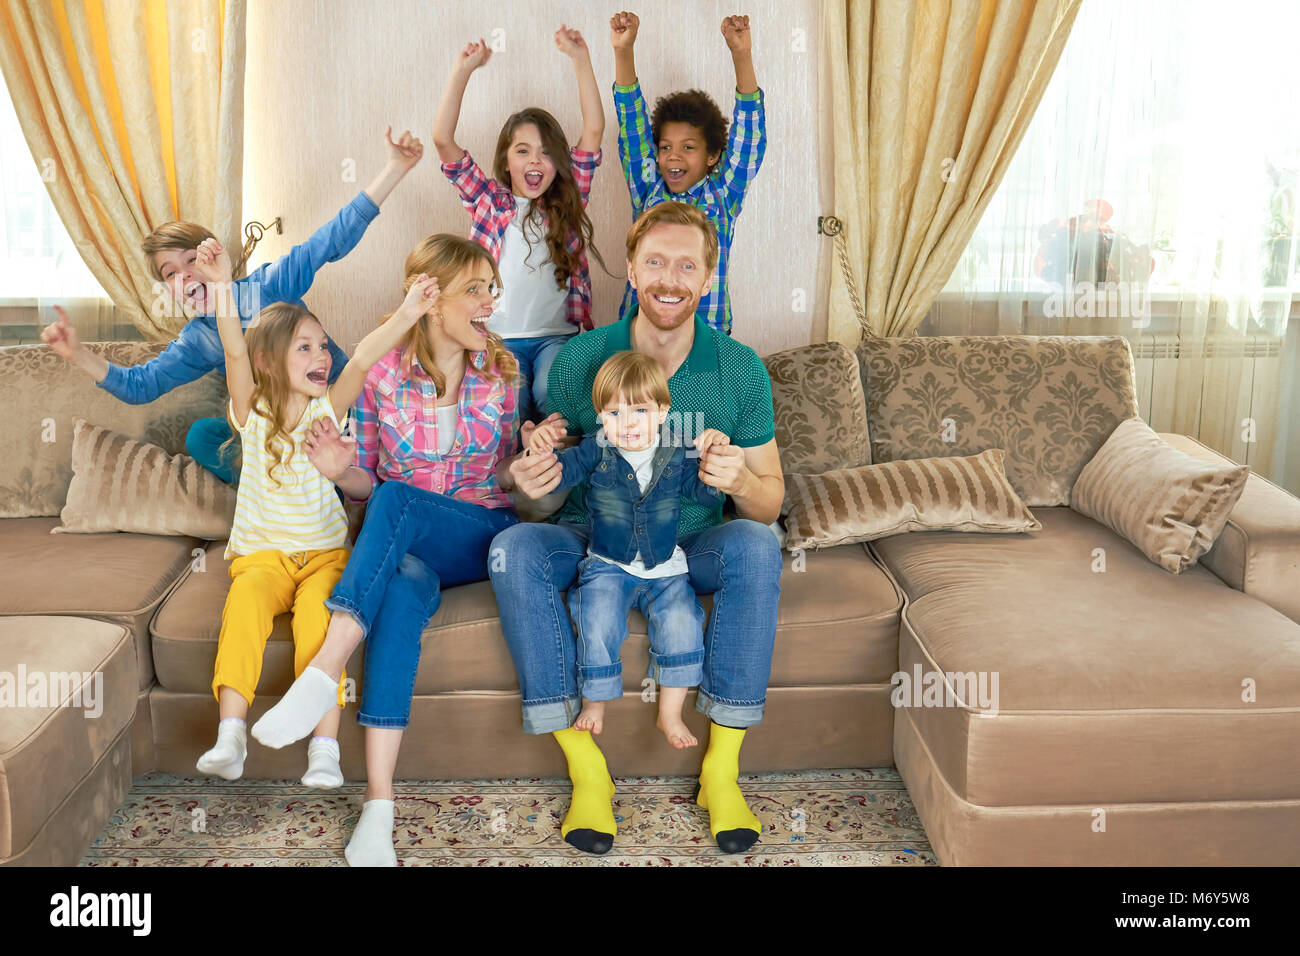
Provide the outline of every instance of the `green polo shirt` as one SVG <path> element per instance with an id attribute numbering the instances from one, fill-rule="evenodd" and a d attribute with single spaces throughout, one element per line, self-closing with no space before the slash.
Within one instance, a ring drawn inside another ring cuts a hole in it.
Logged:
<path id="1" fill-rule="evenodd" d="M 715 428 L 728 436 L 732 444 L 747 448 L 762 445 L 774 439 L 774 420 L 771 384 L 765 366 L 753 349 L 707 325 L 696 315 L 693 345 L 685 361 L 668 381 L 672 410 L 666 426 L 667 434 L 690 440 L 705 428 Z M 570 435 L 596 434 L 600 424 L 592 402 L 592 387 L 599 367 L 617 352 L 631 350 L 630 329 L 634 317 L 574 335 L 558 354 L 549 372 L 545 413 L 558 412 L 567 420 Z M 712 507 L 683 499 L 678 528 L 679 537 L 722 523 L 722 503 Z M 588 522 L 584 483 L 574 487 L 555 519 Z"/>

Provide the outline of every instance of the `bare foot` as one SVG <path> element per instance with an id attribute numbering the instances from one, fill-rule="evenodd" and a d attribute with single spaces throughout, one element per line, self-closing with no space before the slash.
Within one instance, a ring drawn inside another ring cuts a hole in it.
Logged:
<path id="1" fill-rule="evenodd" d="M 586 730 L 599 735 L 602 730 L 605 705 L 603 701 L 584 701 L 584 705 L 574 725 L 574 730 Z"/>
<path id="2" fill-rule="evenodd" d="M 698 740 L 689 730 L 686 724 L 678 717 L 667 716 L 661 713 L 657 721 L 657 727 L 663 732 L 672 746 L 678 749 L 683 749 L 698 745 Z"/>

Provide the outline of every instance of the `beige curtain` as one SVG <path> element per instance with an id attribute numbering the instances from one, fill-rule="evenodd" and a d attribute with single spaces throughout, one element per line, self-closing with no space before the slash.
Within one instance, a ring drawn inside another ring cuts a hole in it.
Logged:
<path id="1" fill-rule="evenodd" d="M 862 324 L 855 315 L 839 262 L 832 271 L 828 338 L 854 347 L 864 332 L 893 336 L 912 334 L 951 273 L 1007 167 L 1060 56 L 1082 0 L 824 0 L 823 39 L 832 88 L 835 215 L 843 221 L 848 258 L 856 274 L 865 315 Z"/>
<path id="2" fill-rule="evenodd" d="M 34 159 L 42 169 L 54 205 L 92 273 L 112 299 L 148 338 L 171 337 L 184 322 L 158 294 L 139 242 L 158 225 L 177 219 L 207 225 L 230 249 L 239 249 L 242 184 L 245 0 L 0 0 L 0 66 Z"/>

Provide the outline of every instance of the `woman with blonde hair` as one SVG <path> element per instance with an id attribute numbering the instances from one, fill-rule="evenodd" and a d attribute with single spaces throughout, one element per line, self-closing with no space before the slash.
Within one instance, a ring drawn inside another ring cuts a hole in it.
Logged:
<path id="1" fill-rule="evenodd" d="M 332 612 L 323 646 L 283 698 L 251 728 L 262 744 L 278 749 L 306 736 L 335 702 L 343 666 L 361 639 L 367 640 L 359 723 L 366 727 L 367 794 L 362 814 L 344 855 L 351 865 L 395 865 L 393 776 L 404 729 L 408 723 L 423 628 L 440 604 L 442 588 L 488 579 L 488 551 L 493 536 L 518 521 L 510 496 L 501 490 L 497 468 L 513 454 L 517 407 L 517 363 L 499 338 L 486 329 L 501 282 L 491 255 L 476 242 L 442 233 L 423 240 L 405 260 L 407 290 L 423 275 L 436 278 L 440 293 L 434 307 L 370 370 L 357 405 L 355 449 L 328 421 L 318 423 L 306 441 L 314 465 L 353 500 L 368 500 L 366 518 L 344 573 L 325 604 Z"/>

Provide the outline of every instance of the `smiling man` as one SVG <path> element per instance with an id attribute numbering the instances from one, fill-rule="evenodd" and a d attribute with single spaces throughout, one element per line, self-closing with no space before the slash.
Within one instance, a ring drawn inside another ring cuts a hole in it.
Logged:
<path id="1" fill-rule="evenodd" d="M 696 422 L 730 436 L 730 444 L 712 446 L 698 461 L 700 478 L 733 498 L 738 518 L 723 523 L 721 502 L 711 506 L 683 499 L 677 537 L 687 556 L 692 588 L 716 595 L 705 635 L 704 678 L 698 692 L 697 709 L 711 718 L 709 743 L 700 774 L 699 802 L 709 810 L 711 831 L 725 852 L 743 852 L 755 843 L 762 827 L 745 802 L 737 784 L 739 752 L 746 728 L 761 722 L 770 670 L 782 562 L 776 538 L 767 526 L 777 518 L 785 490 L 774 433 L 770 380 L 755 351 L 706 325 L 695 313 L 701 296 L 709 289 L 718 260 L 717 233 L 704 213 L 691 205 L 666 201 L 638 217 L 627 237 L 627 275 L 639 293 L 639 310 L 622 321 L 576 335 L 558 355 L 549 375 L 548 421 L 563 421 L 572 437 L 596 433 L 599 423 L 591 398 L 595 373 L 610 355 L 630 349 L 650 355 L 664 368 L 677 421 Z M 518 671 L 526 733 L 553 733 L 565 754 L 575 794 L 560 832 L 569 843 L 588 852 L 605 853 L 616 831 L 611 802 L 615 786 L 590 732 L 571 729 L 581 709 L 574 632 L 560 593 L 574 585 L 579 561 L 586 557 L 589 525 L 581 484 L 568 495 L 553 523 L 520 523 L 493 540 L 491 575 L 504 633 Z M 518 457 L 502 464 L 502 487 L 514 491 L 517 507 L 536 516 L 560 509 L 561 502 L 547 496 L 561 481 L 561 467 L 554 454 Z"/>

